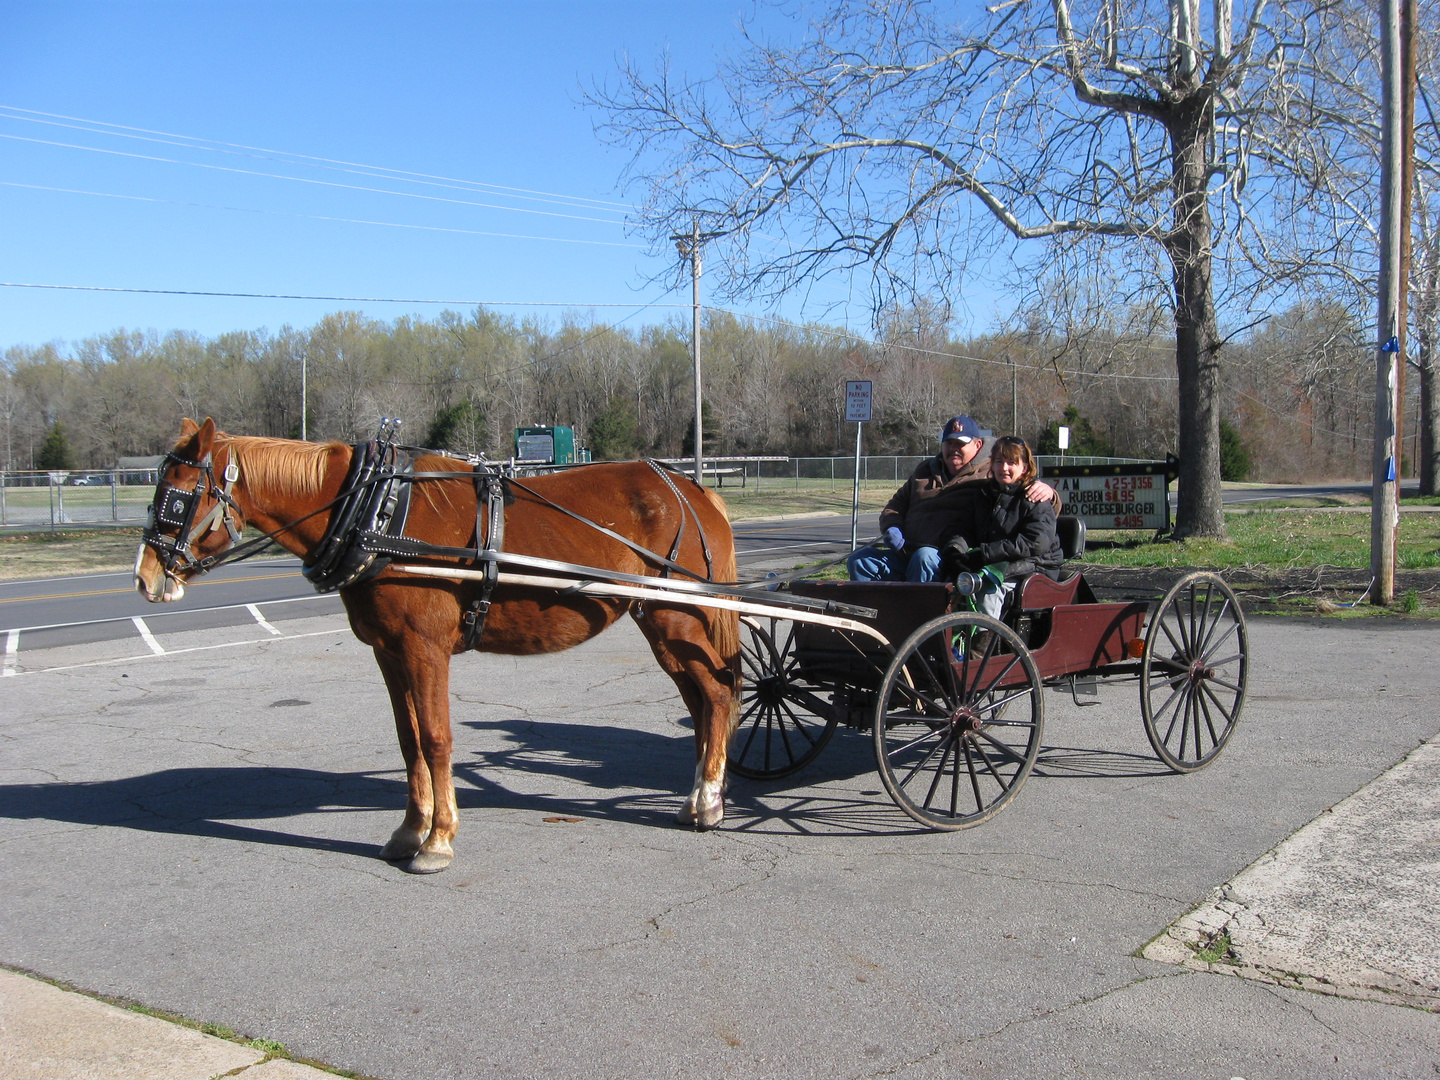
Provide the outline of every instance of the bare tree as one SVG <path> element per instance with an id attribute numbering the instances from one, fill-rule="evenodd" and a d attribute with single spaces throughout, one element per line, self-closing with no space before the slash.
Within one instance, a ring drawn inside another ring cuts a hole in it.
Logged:
<path id="1" fill-rule="evenodd" d="M 942 8 L 919 0 L 846 0 L 813 22 L 799 44 L 773 45 L 748 37 L 746 51 L 710 81 L 687 81 L 623 66 L 619 86 L 593 90 L 590 99 L 607 113 L 606 136 L 635 148 L 630 174 L 649 190 L 636 224 L 662 248 L 668 235 L 693 227 L 719 235 L 710 250 L 710 266 L 732 294 L 772 295 L 862 268 L 871 274 L 878 311 L 897 293 L 957 294 L 969 259 L 994 251 L 997 229 L 1013 238 L 1042 240 L 1047 259 L 1122 255 L 1137 289 L 1162 293 L 1172 310 L 1179 395 L 1180 535 L 1224 535 L 1218 468 L 1222 337 L 1217 326 L 1217 282 L 1226 295 L 1255 298 L 1302 271 L 1315 244 L 1333 248 L 1335 230 L 1350 227 L 1345 214 L 1304 229 L 1306 176 L 1287 156 L 1289 125 L 1318 100 L 1309 44 L 1320 28 L 1317 4 L 1286 0 L 1217 0 L 1204 12 L 1197 0 L 1005 0 L 976 28 L 953 25 Z M 1329 138 L 1324 123 L 1311 127 L 1311 137 Z"/>

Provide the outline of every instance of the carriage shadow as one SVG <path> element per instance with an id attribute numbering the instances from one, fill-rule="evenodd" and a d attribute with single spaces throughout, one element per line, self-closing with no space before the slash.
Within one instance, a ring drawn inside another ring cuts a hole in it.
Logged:
<path id="1" fill-rule="evenodd" d="M 465 751 L 457 747 L 452 766 L 456 779 L 463 782 L 485 807 L 581 816 L 649 826 L 673 827 L 680 802 L 688 791 L 695 760 L 692 723 L 687 715 L 675 721 L 675 735 L 632 728 L 517 718 L 492 721 L 465 721 L 455 724 L 486 736 L 488 742 L 500 737 L 506 745 L 498 749 Z M 560 781 L 546 786 L 551 790 L 536 791 L 537 781 Z"/>
<path id="2" fill-rule="evenodd" d="M 402 774 L 389 778 L 370 773 L 335 773 L 289 767 L 229 766 L 172 769 L 114 780 L 0 785 L 0 817 L 21 820 L 45 820 L 93 826 L 128 828 L 147 832 L 195 836 L 374 857 L 381 846 L 245 824 L 239 822 L 360 811 L 398 811 L 405 804 L 406 788 Z M 460 799 L 461 806 L 479 804 L 474 793 Z"/>
<path id="3" fill-rule="evenodd" d="M 337 772 L 255 765 L 170 769 L 108 781 L 0 784 L 0 818 L 49 821 L 202 837 L 376 858 L 381 845 L 252 824 L 309 815 L 375 811 L 399 814 L 407 799 L 403 773 Z M 472 722 L 464 726 L 503 735 L 510 744 L 499 750 L 479 751 L 455 763 L 457 803 L 462 810 L 504 809 L 604 819 L 650 827 L 672 828 L 694 758 L 686 717 L 673 735 L 622 728 L 530 721 Z M 874 774 L 868 739 L 837 738 L 816 763 L 795 776 L 765 783 L 735 778 L 730 791 L 726 830 L 758 834 L 817 835 L 870 835 L 924 832 L 892 806 L 876 781 L 858 791 L 825 791 L 821 786 Z M 1170 771 L 1148 756 L 1075 747 L 1045 746 L 1034 767 L 1033 778 L 1105 779 L 1168 776 Z M 566 791 L 529 792 L 509 786 L 508 778 L 561 781 Z"/>
<path id="4" fill-rule="evenodd" d="M 1031 774 L 1033 778 L 1104 779 L 1161 777 L 1175 774 L 1151 755 L 1091 748 L 1045 745 L 1040 750 Z"/>

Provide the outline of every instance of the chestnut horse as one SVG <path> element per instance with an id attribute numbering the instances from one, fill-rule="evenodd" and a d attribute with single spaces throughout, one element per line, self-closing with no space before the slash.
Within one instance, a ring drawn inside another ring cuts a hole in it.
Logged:
<path id="1" fill-rule="evenodd" d="M 372 648 L 389 692 L 408 780 L 407 813 L 379 854 L 417 874 L 442 870 L 452 861 L 457 812 L 452 778 L 448 680 L 451 655 L 465 650 L 462 615 L 481 590 L 479 581 L 411 576 L 393 566 L 369 580 L 339 590 L 355 636 Z M 499 584 L 476 648 L 497 653 L 532 654 L 563 650 L 592 638 L 627 612 L 635 619 L 694 719 L 697 761 L 693 788 L 677 817 L 683 822 L 710 829 L 723 819 L 726 748 L 738 711 L 740 684 L 738 617 L 733 611 L 569 594 L 559 590 Z M 644 461 L 595 465 L 527 479 L 504 510 L 503 550 L 633 575 L 658 576 L 655 563 L 557 507 L 592 520 L 650 552 L 668 553 L 680 541 L 671 559 L 701 577 L 707 576 L 706 544 L 715 581 L 735 580 L 734 543 L 722 500 L 682 476 L 666 479 Z M 275 542 L 307 562 L 321 540 L 352 460 L 351 446 L 224 435 L 209 418 L 199 427 L 187 418 L 156 493 L 193 492 L 191 546 L 195 557 L 217 556 L 229 548 L 244 525 L 275 535 Z M 415 472 L 454 472 L 457 478 L 414 480 L 405 536 L 439 546 L 479 547 L 475 477 L 468 464 L 436 454 L 416 458 Z M 162 559 L 149 541 L 140 548 L 135 567 L 136 589 L 151 602 L 179 600 L 186 580 L 207 569 L 210 563 Z M 152 540 L 177 535 L 163 512 L 152 526 Z"/>

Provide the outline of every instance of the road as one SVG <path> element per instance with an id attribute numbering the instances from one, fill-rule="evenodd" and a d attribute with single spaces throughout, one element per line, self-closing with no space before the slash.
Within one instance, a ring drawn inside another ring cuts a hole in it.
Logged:
<path id="1" fill-rule="evenodd" d="M 629 621 L 560 657 L 465 656 L 454 663 L 451 690 L 461 828 L 449 871 L 419 879 L 377 860 L 379 845 L 400 819 L 405 787 L 384 685 L 368 652 L 333 613 L 284 623 L 282 637 L 235 626 L 159 635 L 163 656 L 118 641 L 56 647 L 0 687 L 0 962 L 282 1044 L 292 1052 L 383 1080 L 688 1077 L 933 1080 L 1103 1076 L 1267 1080 L 1432 1076 L 1440 1059 L 1440 1028 L 1433 1013 L 1278 988 L 1144 959 L 1138 950 L 1217 887 L 1435 734 L 1433 626 L 1252 621 L 1250 694 L 1237 736 L 1211 767 L 1180 777 L 1157 766 L 1143 734 L 1133 685 L 1103 688 L 1094 709 L 1048 692 L 1042 759 L 1015 804 L 984 826 L 961 833 L 920 833 L 883 795 L 865 735 L 842 730 L 808 771 L 776 784 L 734 780 L 724 829 L 701 835 L 671 824 L 695 760 L 682 704 Z"/>

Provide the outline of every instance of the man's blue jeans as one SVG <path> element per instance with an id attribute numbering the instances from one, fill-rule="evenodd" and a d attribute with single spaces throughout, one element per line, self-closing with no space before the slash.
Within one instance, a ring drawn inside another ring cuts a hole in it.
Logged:
<path id="1" fill-rule="evenodd" d="M 907 548 L 904 552 L 897 552 L 888 546 L 875 545 L 858 548 L 849 555 L 847 563 L 850 580 L 928 582 L 936 577 L 940 561 L 939 549 L 932 547 Z"/>

